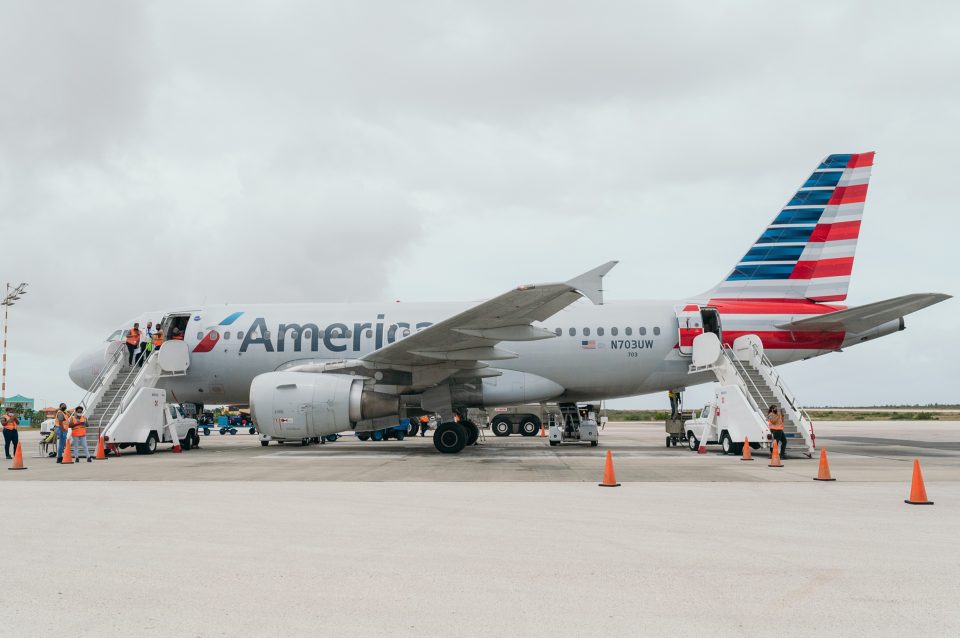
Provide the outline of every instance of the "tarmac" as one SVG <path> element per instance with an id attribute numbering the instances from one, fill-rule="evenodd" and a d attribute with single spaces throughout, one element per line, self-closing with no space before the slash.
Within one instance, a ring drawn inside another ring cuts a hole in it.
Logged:
<path id="1" fill-rule="evenodd" d="M 155 635 L 335 635 L 339 636 L 640 635 L 959 635 L 960 422 L 867 422 L 817 423 L 818 443 L 828 449 L 835 483 L 816 483 L 817 460 L 788 456 L 782 469 L 769 468 L 761 453 L 752 464 L 713 450 L 707 456 L 665 446 L 662 424 L 608 424 L 598 446 L 551 447 L 538 438 L 492 438 L 456 456 L 438 455 L 429 439 L 363 443 L 350 436 L 323 446 L 262 446 L 250 435 L 204 437 L 200 449 L 62 466 L 34 457 L 38 434 L 23 432 L 27 471 L 0 471 L 0 535 L 5 541 L 0 577 L 0 634 Z M 931 506 L 906 506 L 913 459 L 920 458 Z M 612 449 L 621 488 L 599 489 L 606 449 Z"/>

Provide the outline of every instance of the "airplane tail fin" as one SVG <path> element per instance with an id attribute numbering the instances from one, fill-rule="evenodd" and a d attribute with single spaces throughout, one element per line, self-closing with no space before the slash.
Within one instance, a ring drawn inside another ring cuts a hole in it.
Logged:
<path id="1" fill-rule="evenodd" d="M 832 154 L 822 161 L 723 281 L 707 293 L 711 299 L 807 299 L 815 301 L 843 301 L 847 295 L 867 189 L 875 152 L 856 154 Z"/>

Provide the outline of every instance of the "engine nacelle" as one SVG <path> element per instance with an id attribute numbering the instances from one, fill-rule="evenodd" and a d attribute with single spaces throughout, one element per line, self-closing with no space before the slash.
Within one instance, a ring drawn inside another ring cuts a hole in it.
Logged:
<path id="1" fill-rule="evenodd" d="M 352 429 L 358 421 L 399 414 L 399 398 L 395 395 L 380 393 L 365 389 L 363 379 L 343 375 L 284 371 L 261 374 L 253 379 L 250 390 L 250 407 L 252 416 L 261 433 L 280 439 L 297 439 L 323 436 Z"/>

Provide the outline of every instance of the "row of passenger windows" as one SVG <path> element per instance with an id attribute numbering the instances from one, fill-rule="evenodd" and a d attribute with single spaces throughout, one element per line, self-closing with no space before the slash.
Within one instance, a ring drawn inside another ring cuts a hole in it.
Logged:
<path id="1" fill-rule="evenodd" d="M 647 327 L 641 327 L 637 329 L 638 336 L 647 336 Z M 618 336 L 620 331 L 618 327 L 611 327 L 609 330 L 611 336 Z M 626 327 L 622 330 L 626 336 L 632 336 L 634 331 L 632 327 Z M 585 326 L 582 330 L 582 336 L 591 336 L 591 328 Z M 596 330 L 596 336 L 605 336 L 605 327 L 598 327 Z M 570 327 L 568 332 L 570 336 L 577 336 L 577 328 Z M 660 327 L 653 327 L 652 334 L 658 337 L 661 333 Z M 556 328 L 554 332 L 557 336 L 561 336 L 563 331 L 562 328 Z"/>

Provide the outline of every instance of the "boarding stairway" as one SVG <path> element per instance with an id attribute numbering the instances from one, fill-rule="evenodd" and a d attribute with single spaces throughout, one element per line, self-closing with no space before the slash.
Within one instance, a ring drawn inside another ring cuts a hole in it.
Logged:
<path id="1" fill-rule="evenodd" d="M 155 388 L 162 377 L 184 376 L 187 366 L 180 363 L 174 366 L 166 365 L 161 360 L 183 360 L 184 356 L 160 356 L 163 348 L 149 356 L 142 366 L 138 366 L 136 360 L 130 366 L 128 352 L 122 343 L 117 342 L 107 351 L 106 362 L 85 396 L 80 402 L 87 417 L 87 440 L 91 453 L 95 450 L 100 438 L 130 403 L 140 389 L 147 388 Z M 169 346 L 167 355 L 177 355 L 172 350 L 185 348 L 182 342 L 171 342 L 175 345 Z"/>
<path id="2" fill-rule="evenodd" d="M 733 346 L 721 345 L 716 335 L 712 333 L 704 333 L 694 340 L 694 361 L 688 370 L 692 374 L 708 371 L 714 372 L 718 382 L 724 385 L 738 385 L 749 400 L 751 406 L 764 420 L 771 405 L 777 405 L 784 419 L 784 434 L 787 441 L 787 454 L 801 453 L 811 458 L 815 448 L 815 435 L 812 420 L 787 387 L 782 377 L 764 353 L 762 343 L 756 335 L 744 335 L 734 341 Z M 699 353 L 697 342 L 700 341 Z"/>

